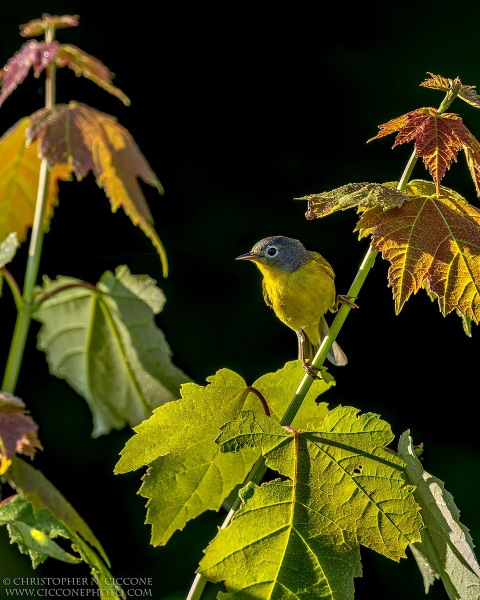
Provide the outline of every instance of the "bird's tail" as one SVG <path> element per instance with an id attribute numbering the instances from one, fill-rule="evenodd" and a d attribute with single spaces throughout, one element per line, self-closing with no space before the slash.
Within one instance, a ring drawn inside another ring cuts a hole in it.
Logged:
<path id="1" fill-rule="evenodd" d="M 347 364 L 348 360 L 346 355 L 337 342 L 334 341 L 326 358 L 335 366 L 343 366 Z M 313 345 L 305 334 L 304 347 L 304 355 L 305 359 L 311 362 L 320 347 Z M 323 316 L 319 323 L 320 341 L 320 345 L 323 338 L 329 333 L 329 327 L 325 318 Z"/>

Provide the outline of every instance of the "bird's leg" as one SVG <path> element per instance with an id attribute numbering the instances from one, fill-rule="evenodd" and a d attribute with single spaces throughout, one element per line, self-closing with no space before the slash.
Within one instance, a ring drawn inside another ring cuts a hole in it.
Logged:
<path id="1" fill-rule="evenodd" d="M 332 309 L 331 308 L 332 312 L 337 312 L 339 308 L 340 304 L 345 304 L 351 307 L 352 308 L 358 308 L 358 305 L 353 301 L 356 297 L 345 295 L 338 294 L 336 298 L 336 301 Z"/>
<path id="2" fill-rule="evenodd" d="M 305 357 L 305 333 L 301 330 L 296 332 L 298 341 L 299 352 L 299 356 L 302 361 L 303 367 L 309 376 L 310 376 L 314 379 L 319 380 L 323 379 L 317 374 L 319 369 L 311 364 Z"/>

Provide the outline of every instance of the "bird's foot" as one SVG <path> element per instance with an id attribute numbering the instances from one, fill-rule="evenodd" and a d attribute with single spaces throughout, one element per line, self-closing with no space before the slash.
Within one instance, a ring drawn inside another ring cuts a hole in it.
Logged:
<path id="1" fill-rule="evenodd" d="M 303 367 L 307 374 L 315 380 L 322 380 L 323 378 L 318 375 L 318 373 L 321 369 L 312 365 L 312 364 L 307 361 L 303 360 Z"/>
<path id="2" fill-rule="evenodd" d="M 351 308 L 358 308 L 358 305 L 354 303 L 355 297 L 346 295 L 342 295 L 340 294 L 338 295 L 337 296 L 336 301 L 333 308 L 333 312 L 334 312 L 338 311 L 339 307 L 341 304 L 345 304 L 349 306 Z"/>

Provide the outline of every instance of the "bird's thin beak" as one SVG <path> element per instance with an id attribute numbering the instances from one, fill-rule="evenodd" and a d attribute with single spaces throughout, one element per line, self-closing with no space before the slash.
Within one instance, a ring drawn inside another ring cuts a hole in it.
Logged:
<path id="1" fill-rule="evenodd" d="M 257 259 L 257 255 L 255 253 L 249 252 L 244 254 L 243 254 L 235 258 L 235 260 L 255 260 L 256 257 Z"/>

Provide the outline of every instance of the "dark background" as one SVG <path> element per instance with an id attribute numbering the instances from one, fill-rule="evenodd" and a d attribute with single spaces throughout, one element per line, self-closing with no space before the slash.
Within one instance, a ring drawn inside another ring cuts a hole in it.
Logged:
<path id="1" fill-rule="evenodd" d="M 133 273 L 149 273 L 166 294 L 167 305 L 157 319 L 174 353 L 174 362 L 199 384 L 223 366 L 239 372 L 248 383 L 296 358 L 296 335 L 278 322 L 261 297 L 259 274 L 253 266 L 233 261 L 262 237 L 279 234 L 301 239 L 309 249 L 318 250 L 335 266 L 338 292 L 347 292 L 368 247 L 368 240 L 357 241 L 354 210 L 315 221 L 305 220 L 306 204 L 293 199 L 359 181 L 381 182 L 399 180 L 412 150 L 408 145 L 391 150 L 393 136 L 367 144 L 379 125 L 414 108 L 440 105 L 443 94 L 419 87 L 429 71 L 473 85 L 480 84 L 478 56 L 478 5 L 459 1 L 445 10 L 418 3 L 325 6 L 237 4 L 228 5 L 136 2 L 123 9 L 119 2 L 53 2 L 48 0 L 1 7 L 0 64 L 5 64 L 23 42 L 17 27 L 46 13 L 80 15 L 80 27 L 58 31 L 58 41 L 75 44 L 105 63 L 117 75 L 114 81 L 133 101 L 129 108 L 90 82 L 65 69 L 58 72 L 57 102 L 77 100 L 115 116 L 131 133 L 166 190 L 162 197 L 150 186 L 142 186 L 169 258 L 170 276 L 163 281 L 159 259 L 149 240 L 120 211 L 111 215 L 108 200 L 90 175 L 79 183 L 61 184 L 60 203 L 44 243 L 41 274 L 74 276 L 96 282 L 104 271 L 126 263 Z M 338 339 L 350 359 L 347 367 L 331 370 L 338 382 L 324 398 L 332 408 L 341 403 L 379 414 L 390 423 L 396 437 L 409 428 L 415 444 L 424 442 L 424 468 L 446 483 L 474 540 L 480 539 L 478 504 L 479 445 L 476 412 L 479 338 L 476 325 L 471 340 L 463 333 L 460 319 L 453 314 L 443 318 L 423 291 L 411 299 L 397 317 L 387 280 L 387 263 L 379 257 L 358 298 L 359 310 L 351 312 Z M 43 448 L 34 462 L 72 503 L 104 545 L 116 576 L 152 577 L 154 598 L 185 598 L 203 551 L 225 515 L 210 513 L 190 523 L 162 549 L 149 546 L 150 528 L 145 524 L 145 500 L 138 495 L 142 472 L 112 476 L 119 452 L 132 434 L 125 429 L 93 441 L 91 417 L 85 403 L 65 383 L 49 375 L 44 356 L 34 348 L 37 327 L 34 323 L 16 393 L 25 401 L 38 425 Z M 355 581 L 356 598 L 425 598 L 422 580 L 411 554 L 398 564 L 363 548 L 364 577 Z M 50 559 L 34 572 L 29 559 L 9 545 L 5 529 L 0 530 L 0 575 L 5 576 L 86 576 L 87 568 L 66 566 Z M 29 76 L 0 109 L 0 133 L 43 106 L 43 80 Z M 462 154 L 442 181 L 479 206 Z M 2 297 L 1 360 L 6 358 L 15 315 L 9 291 Z M 458 100 L 450 110 L 459 112 L 472 132 L 480 138 L 480 112 Z M 11 269 L 21 280 L 26 250 L 24 244 Z M 438 581 L 427 596 L 434 600 L 448 597 Z M 428 179 L 421 163 L 417 164 L 413 176 Z"/>

